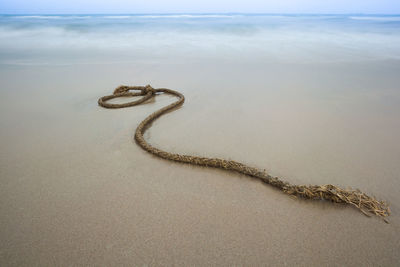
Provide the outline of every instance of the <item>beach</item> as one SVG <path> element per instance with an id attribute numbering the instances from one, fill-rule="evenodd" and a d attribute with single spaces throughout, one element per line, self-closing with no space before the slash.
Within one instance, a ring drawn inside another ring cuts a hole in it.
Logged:
<path id="1" fill-rule="evenodd" d="M 260 265 L 283 266 L 395 266 L 399 263 L 400 237 L 400 163 L 400 16 L 305 16 L 225 14 L 152 15 L 118 16 L 1 16 L 0 37 L 0 266 L 69 266 L 196 265 L 203 266 Z M 293 184 L 331 184 L 359 189 L 389 203 L 392 213 L 387 224 L 375 216 L 368 218 L 353 207 L 326 202 L 295 199 L 255 179 L 222 170 L 185 165 L 160 159 L 141 149 L 133 140 L 135 128 L 149 114 L 173 102 L 172 98 L 162 95 L 147 103 L 129 108 L 109 110 L 97 106 L 98 97 L 110 94 L 120 84 L 169 88 L 184 93 L 186 100 L 182 107 L 160 118 L 145 134 L 146 141 L 169 152 L 234 160 L 262 169 Z"/>

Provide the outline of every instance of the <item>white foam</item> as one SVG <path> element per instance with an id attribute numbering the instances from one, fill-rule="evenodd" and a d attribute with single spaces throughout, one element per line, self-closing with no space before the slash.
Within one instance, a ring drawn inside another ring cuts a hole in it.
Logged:
<path id="1" fill-rule="evenodd" d="M 72 15 L 64 16 L 46 15 L 26 15 L 20 16 L 22 15 L 18 15 L 16 16 L 12 16 L 16 18 L 27 19 L 88 19 L 92 17 L 93 16 L 84 15 L 86 16 Z"/>
<path id="2" fill-rule="evenodd" d="M 400 21 L 400 16 L 351 16 L 350 19 L 357 20 L 364 20 L 381 21 Z"/>
<path id="3" fill-rule="evenodd" d="M 227 18 L 238 17 L 242 15 L 226 15 L 208 14 L 200 15 L 182 14 L 179 14 L 175 15 L 141 15 L 136 17 L 147 18 Z"/>
<path id="4" fill-rule="evenodd" d="M 125 19 L 132 18 L 132 16 L 121 15 L 118 15 L 114 16 L 104 16 L 101 18 L 112 19 Z"/>
<path id="5" fill-rule="evenodd" d="M 63 17 L 60 16 L 56 16 L 50 15 L 52 16 L 40 15 L 27 15 L 25 16 L 15 16 L 16 18 L 31 19 L 59 19 Z"/>

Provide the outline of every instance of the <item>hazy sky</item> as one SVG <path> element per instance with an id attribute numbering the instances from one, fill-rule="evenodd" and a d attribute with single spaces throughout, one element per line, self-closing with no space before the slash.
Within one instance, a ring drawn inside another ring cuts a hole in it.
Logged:
<path id="1" fill-rule="evenodd" d="M 193 13 L 218 12 L 236 12 L 279 13 L 369 13 L 392 14 L 400 14 L 400 0 L 239 0 L 203 0 L 199 1 L 181 0 L 0 0 L 0 13 L 108 13 L 180 13 L 189 12 Z"/>

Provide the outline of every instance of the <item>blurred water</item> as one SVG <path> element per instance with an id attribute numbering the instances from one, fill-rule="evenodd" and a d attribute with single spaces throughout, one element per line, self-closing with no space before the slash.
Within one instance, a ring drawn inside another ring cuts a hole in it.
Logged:
<path id="1" fill-rule="evenodd" d="M 42 65 L 82 63 L 86 64 L 106 62 L 131 62 L 137 60 L 157 60 L 167 58 L 175 60 L 213 56 L 230 58 L 240 56 L 241 59 L 263 59 L 278 62 L 339 62 L 393 59 L 400 59 L 400 16 L 342 15 L 261 15 L 239 14 L 205 14 L 201 15 L 187 14 L 164 15 L 160 14 L 143 15 L 0 15 L 0 64 L 37 64 Z"/>

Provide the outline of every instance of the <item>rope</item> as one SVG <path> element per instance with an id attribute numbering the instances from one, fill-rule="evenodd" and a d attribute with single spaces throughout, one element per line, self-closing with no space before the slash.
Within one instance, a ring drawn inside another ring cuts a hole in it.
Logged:
<path id="1" fill-rule="evenodd" d="M 200 166 L 218 168 L 236 172 L 258 179 L 280 190 L 289 195 L 306 199 L 321 200 L 327 200 L 336 203 L 350 204 L 358 209 L 367 216 L 374 214 L 382 218 L 385 222 L 389 222 L 384 218 L 390 215 L 390 210 L 386 202 L 377 200 L 373 197 L 371 197 L 358 190 L 346 189 L 342 189 L 333 185 L 293 185 L 278 178 L 270 175 L 263 170 L 248 166 L 242 163 L 230 160 L 215 158 L 200 157 L 188 155 L 177 154 L 164 151 L 154 147 L 147 142 L 143 136 L 146 130 L 151 127 L 151 123 L 164 114 L 183 105 L 185 99 L 183 95 L 176 91 L 164 88 L 154 89 L 149 85 L 144 86 L 120 86 L 114 90 L 114 94 L 102 97 L 98 100 L 98 104 L 105 108 L 114 109 L 134 106 L 143 103 L 159 94 L 163 93 L 177 97 L 177 101 L 156 111 L 147 117 L 140 123 L 135 132 L 135 140 L 141 148 L 157 156 L 168 160 Z M 135 101 L 121 104 L 117 104 L 107 103 L 108 100 L 121 97 L 135 97 L 140 96 L 143 97 Z"/>

